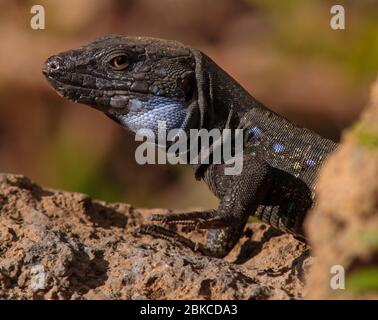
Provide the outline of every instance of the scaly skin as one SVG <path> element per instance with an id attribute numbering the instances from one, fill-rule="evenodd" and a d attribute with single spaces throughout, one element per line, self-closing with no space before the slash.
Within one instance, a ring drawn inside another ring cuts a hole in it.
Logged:
<path id="1" fill-rule="evenodd" d="M 56 91 L 68 99 L 88 105 L 101 111 L 134 134 L 140 128 L 147 128 L 157 133 L 158 121 L 166 121 L 167 129 L 208 129 L 217 128 L 244 129 L 243 169 L 240 175 L 224 175 L 225 164 L 201 164 L 193 166 L 196 178 L 204 180 L 220 201 L 217 210 L 152 216 L 152 220 L 170 224 L 192 225 L 198 228 L 209 229 L 206 244 L 198 244 L 162 227 L 152 224 L 141 226 L 140 232 L 176 241 L 202 253 L 216 257 L 225 257 L 238 241 L 251 214 L 278 229 L 303 238 L 302 224 L 308 209 L 314 205 L 314 187 L 317 173 L 327 155 L 336 148 L 336 144 L 308 130 L 297 126 L 266 108 L 202 52 L 174 41 L 140 37 L 106 36 L 76 50 L 71 50 L 49 58 L 44 65 L 43 72 Z"/>

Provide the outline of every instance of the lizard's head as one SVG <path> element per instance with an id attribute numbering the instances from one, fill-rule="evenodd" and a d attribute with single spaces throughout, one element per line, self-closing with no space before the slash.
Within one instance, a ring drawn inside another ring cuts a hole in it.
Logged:
<path id="1" fill-rule="evenodd" d="M 203 123 L 203 107 L 199 101 L 203 100 L 203 92 L 199 85 L 197 73 L 199 61 L 202 57 L 200 53 L 177 42 L 150 38 L 117 36 L 112 35 L 101 38 L 83 47 L 65 52 L 48 58 L 43 67 L 43 72 L 56 91 L 63 96 L 71 100 L 89 105 L 102 111 L 125 127 L 134 132 L 143 128 L 151 129 L 157 131 L 158 121 L 165 121 L 168 130 L 181 128 L 186 130 L 193 127 L 201 127 Z"/>

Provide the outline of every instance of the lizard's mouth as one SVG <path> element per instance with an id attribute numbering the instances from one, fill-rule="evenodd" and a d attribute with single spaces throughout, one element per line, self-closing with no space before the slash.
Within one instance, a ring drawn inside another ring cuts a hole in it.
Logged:
<path id="1" fill-rule="evenodd" d="M 88 88 L 76 85 L 59 80 L 54 77 L 50 76 L 45 76 L 51 85 L 59 95 L 74 102 L 82 103 L 88 105 L 101 111 L 106 111 L 111 108 L 110 103 L 110 96 L 105 94 L 108 92 L 94 88 Z"/>
<path id="2" fill-rule="evenodd" d="M 59 95 L 71 101 L 85 104 L 103 112 L 120 113 L 124 114 L 131 113 L 138 113 L 139 110 L 147 106 L 147 109 L 151 108 L 155 108 L 160 105 L 159 100 L 163 103 L 170 100 L 167 96 L 166 100 L 163 96 L 148 96 L 127 90 L 101 90 L 95 87 L 87 87 L 75 84 L 67 80 L 61 80 L 65 77 L 59 77 L 56 75 L 49 75 L 44 72 L 47 79 L 50 84 Z M 197 90 L 193 82 L 190 81 L 183 83 L 183 90 L 186 96 L 182 99 L 182 103 L 188 106 L 197 100 Z M 174 99 L 175 101 L 179 101 L 181 99 Z"/>

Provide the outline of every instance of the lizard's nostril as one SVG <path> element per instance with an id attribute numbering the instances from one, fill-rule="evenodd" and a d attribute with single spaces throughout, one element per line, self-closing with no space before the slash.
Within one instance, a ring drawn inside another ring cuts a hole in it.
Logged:
<path id="1" fill-rule="evenodd" d="M 62 67 L 62 62 L 60 58 L 55 56 L 53 56 L 46 60 L 43 70 L 43 73 L 47 75 L 53 74 L 55 72 L 61 69 Z"/>
<path id="2" fill-rule="evenodd" d="M 49 65 L 50 69 L 54 70 L 59 69 L 59 65 L 53 62 Z"/>

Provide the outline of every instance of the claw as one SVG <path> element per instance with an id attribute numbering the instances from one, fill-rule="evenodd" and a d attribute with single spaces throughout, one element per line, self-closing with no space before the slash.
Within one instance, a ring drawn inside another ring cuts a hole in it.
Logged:
<path id="1" fill-rule="evenodd" d="M 178 225 L 190 226 L 195 228 L 196 230 L 203 229 L 216 229 L 225 228 L 231 226 L 233 222 L 229 219 L 219 218 L 214 218 L 214 215 L 210 212 L 204 211 L 206 212 L 193 212 L 174 214 L 169 214 L 163 215 L 159 214 L 155 214 L 150 217 L 150 221 L 160 222 L 169 225 L 173 224 Z"/>
<path id="2" fill-rule="evenodd" d="M 156 215 L 152 215 L 149 220 L 151 221 L 158 222 L 165 224 L 173 224 L 189 226 L 195 226 L 196 222 L 193 220 L 180 220 L 177 218 L 165 215 L 161 215 L 157 214 Z"/>
<path id="3" fill-rule="evenodd" d="M 202 244 L 193 241 L 189 239 L 182 236 L 175 232 L 156 225 L 146 224 L 139 227 L 136 232 L 139 234 L 143 234 L 152 236 L 156 238 L 159 238 L 170 241 L 177 244 L 177 243 L 189 248 L 195 252 L 199 252 L 205 255 L 209 255 L 208 249 L 207 251 Z"/>
<path id="4" fill-rule="evenodd" d="M 221 229 L 226 228 L 232 226 L 233 222 L 233 221 L 229 219 L 219 218 L 213 218 L 205 221 L 199 222 L 196 228 L 201 229 Z"/>
<path id="5" fill-rule="evenodd" d="M 144 224 L 146 225 L 142 225 L 135 231 L 139 234 L 145 234 L 160 238 L 162 238 L 168 240 L 175 237 L 176 233 L 172 231 L 156 225 L 150 224 Z"/>
<path id="6" fill-rule="evenodd" d="M 204 219 L 208 219 L 213 216 L 213 212 L 211 211 L 201 211 L 199 212 L 194 212 L 178 213 L 164 214 L 166 215 L 160 214 L 152 214 L 151 219 L 158 221 L 165 220 L 165 221 L 186 220 Z"/>
<path id="7" fill-rule="evenodd" d="M 176 213 L 161 215 L 163 214 L 155 214 L 150 217 L 150 221 L 154 221 L 159 222 L 166 224 L 172 224 L 190 226 L 196 227 L 200 222 L 200 224 L 209 219 L 213 216 L 213 212 L 211 211 L 206 211 L 202 212 L 194 212 L 182 213 L 174 214 Z"/>

